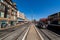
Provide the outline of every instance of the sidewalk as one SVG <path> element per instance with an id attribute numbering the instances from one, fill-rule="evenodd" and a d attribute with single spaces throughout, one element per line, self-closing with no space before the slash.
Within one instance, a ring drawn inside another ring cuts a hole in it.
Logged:
<path id="1" fill-rule="evenodd" d="M 17 27 L 26 23 L 20 23 L 22 24 L 18 24 L 15 26 L 10 27 L 6 28 L 0 28 L 0 30 L 4 30 L 8 29 Z"/>
<path id="2" fill-rule="evenodd" d="M 32 25 L 31 25 L 30 29 L 26 38 L 26 40 L 41 40 L 38 35 L 34 27 L 36 26 Z"/>

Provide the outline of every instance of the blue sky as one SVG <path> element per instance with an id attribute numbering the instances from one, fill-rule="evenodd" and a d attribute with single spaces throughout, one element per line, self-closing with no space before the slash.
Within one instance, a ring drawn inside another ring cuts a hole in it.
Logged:
<path id="1" fill-rule="evenodd" d="M 39 20 L 41 18 L 45 18 L 49 16 L 47 15 L 50 15 L 60 11 L 60 0 L 14 0 L 12 1 L 16 2 L 17 8 L 19 11 L 24 12 L 27 18 L 31 20 L 32 19 L 32 15 L 34 19 Z"/>

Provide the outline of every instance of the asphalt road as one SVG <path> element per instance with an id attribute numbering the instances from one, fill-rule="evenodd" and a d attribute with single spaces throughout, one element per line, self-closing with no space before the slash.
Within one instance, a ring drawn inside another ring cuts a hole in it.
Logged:
<path id="1" fill-rule="evenodd" d="M 29 23 L 22 25 L 18 27 L 11 29 L 0 31 L 0 40 L 13 40 L 18 39 L 19 36 L 25 31 L 27 31 L 25 30 L 29 27 Z"/>
<path id="2" fill-rule="evenodd" d="M 35 27 L 32 23 L 30 26 L 30 29 L 27 35 L 26 40 L 41 40 L 41 39 L 37 33 L 35 29 Z"/>
<path id="3" fill-rule="evenodd" d="M 41 29 L 37 28 L 39 32 L 42 36 L 44 40 L 60 40 L 60 35 L 57 34 L 47 29 Z"/>

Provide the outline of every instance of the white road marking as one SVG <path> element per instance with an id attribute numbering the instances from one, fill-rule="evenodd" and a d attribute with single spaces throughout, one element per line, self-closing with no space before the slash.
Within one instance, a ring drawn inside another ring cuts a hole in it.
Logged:
<path id="1" fill-rule="evenodd" d="M 22 40 L 26 40 L 25 39 L 28 33 L 30 26 L 27 30 L 27 31 L 22 39 Z"/>
<path id="2" fill-rule="evenodd" d="M 42 36 L 38 31 L 36 27 L 35 28 L 36 30 L 41 39 L 44 40 L 44 38 Z"/>

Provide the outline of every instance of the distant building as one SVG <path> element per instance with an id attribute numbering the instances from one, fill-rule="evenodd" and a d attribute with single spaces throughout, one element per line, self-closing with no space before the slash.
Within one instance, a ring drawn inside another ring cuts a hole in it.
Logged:
<path id="1" fill-rule="evenodd" d="M 25 14 L 19 11 L 17 11 L 17 20 L 18 22 L 22 22 L 27 21 L 27 19 L 25 15 L 23 15 Z"/>
<path id="2" fill-rule="evenodd" d="M 14 25 L 16 23 L 17 19 L 17 14 L 16 3 L 12 2 L 12 0 L 0 0 L 0 28 L 4 28 L 5 26 L 4 27 L 1 25 L 5 25 L 6 23 L 12 25 Z"/>
<path id="3" fill-rule="evenodd" d="M 29 21 L 28 20 L 25 15 L 24 13 L 20 13 L 20 17 L 25 21 Z"/>
<path id="4" fill-rule="evenodd" d="M 48 19 L 46 18 L 42 18 L 38 21 L 41 22 L 42 22 L 46 24 L 48 23 Z"/>

